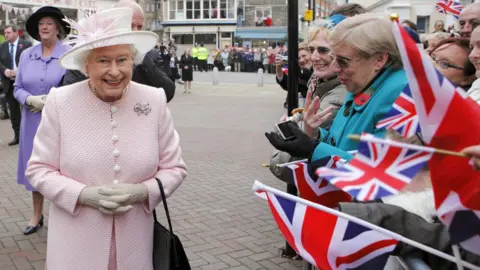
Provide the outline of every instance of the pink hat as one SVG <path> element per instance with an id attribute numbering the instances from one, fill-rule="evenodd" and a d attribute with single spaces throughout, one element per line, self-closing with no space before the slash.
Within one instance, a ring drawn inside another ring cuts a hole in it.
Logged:
<path id="1" fill-rule="evenodd" d="M 131 31 L 131 24 L 133 12 L 131 8 L 113 8 L 97 13 L 78 22 L 68 19 L 64 19 L 77 34 L 72 34 L 68 36 L 74 38 L 65 42 L 67 44 L 74 44 L 73 48 L 64 54 L 60 59 L 60 64 L 63 68 L 73 70 L 84 70 L 85 65 L 83 57 L 88 51 L 98 48 L 124 44 L 129 44 L 134 46 L 137 51 L 134 60 L 135 64 L 141 63 L 146 53 L 152 49 L 157 43 L 159 38 L 157 34 L 149 31 Z"/>

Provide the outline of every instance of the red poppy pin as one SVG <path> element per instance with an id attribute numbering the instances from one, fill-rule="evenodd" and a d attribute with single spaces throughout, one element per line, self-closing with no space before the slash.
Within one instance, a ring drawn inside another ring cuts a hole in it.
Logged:
<path id="1" fill-rule="evenodd" d="M 18 46 L 20 50 L 21 49 L 23 48 L 23 44 L 19 44 Z"/>
<path id="2" fill-rule="evenodd" d="M 370 98 L 371 95 L 368 93 L 363 92 L 363 93 L 358 94 L 354 99 L 354 101 L 355 105 L 360 106 L 362 106 L 367 103 Z"/>

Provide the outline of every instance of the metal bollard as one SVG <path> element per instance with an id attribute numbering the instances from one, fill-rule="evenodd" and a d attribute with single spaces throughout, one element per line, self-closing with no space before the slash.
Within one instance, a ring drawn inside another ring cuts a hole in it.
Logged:
<path id="1" fill-rule="evenodd" d="M 214 67 L 213 72 L 213 85 L 218 85 L 219 83 L 219 71 L 217 67 Z"/>
<path id="2" fill-rule="evenodd" d="M 257 82 L 257 86 L 262 87 L 263 87 L 264 77 L 263 69 L 259 68 L 261 69 L 258 69 Z"/>

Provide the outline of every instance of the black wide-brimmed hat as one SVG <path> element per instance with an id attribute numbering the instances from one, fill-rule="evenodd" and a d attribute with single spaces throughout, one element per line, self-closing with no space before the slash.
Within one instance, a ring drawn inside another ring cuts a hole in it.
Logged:
<path id="1" fill-rule="evenodd" d="M 51 17 L 58 21 L 67 36 L 69 34 L 71 29 L 68 25 L 68 23 L 62 20 L 65 16 L 60 9 L 50 6 L 45 6 L 40 8 L 29 17 L 26 22 L 26 29 L 30 36 L 39 41 L 40 41 L 38 25 L 40 20 L 45 17 Z"/>

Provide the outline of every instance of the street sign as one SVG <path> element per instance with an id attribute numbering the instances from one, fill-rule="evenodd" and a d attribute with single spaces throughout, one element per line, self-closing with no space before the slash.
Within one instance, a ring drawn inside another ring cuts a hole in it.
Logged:
<path id="1" fill-rule="evenodd" d="M 307 21 L 312 21 L 313 17 L 313 10 L 305 10 L 304 16 L 304 20 Z"/>

